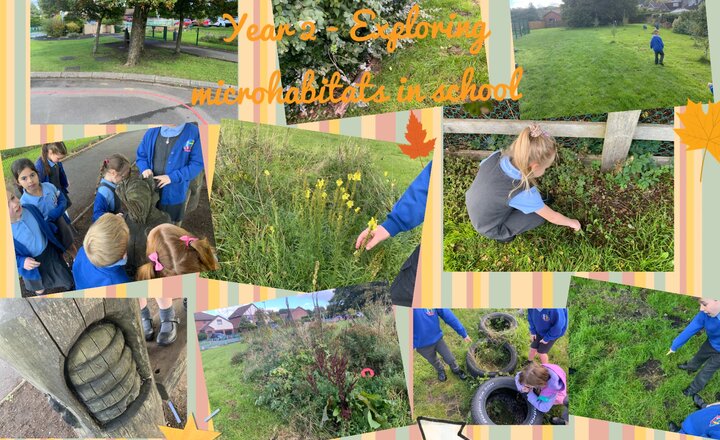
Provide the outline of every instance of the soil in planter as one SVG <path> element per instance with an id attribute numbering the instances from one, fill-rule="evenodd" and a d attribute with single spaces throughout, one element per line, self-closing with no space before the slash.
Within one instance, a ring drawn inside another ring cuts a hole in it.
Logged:
<path id="1" fill-rule="evenodd" d="M 503 343 L 486 340 L 478 342 L 474 353 L 472 353 L 474 360 L 479 369 L 486 371 L 497 371 L 506 366 L 510 361 L 510 353 L 503 347 Z"/>
<path id="2" fill-rule="evenodd" d="M 502 332 L 506 331 L 510 329 L 511 325 L 510 321 L 505 318 L 498 317 L 492 318 L 487 320 L 487 322 L 489 329 L 495 332 Z"/>
<path id="3" fill-rule="evenodd" d="M 510 389 L 502 389 L 492 392 L 486 401 L 486 411 L 491 420 L 497 425 L 515 425 L 522 424 L 526 418 L 528 409 L 526 399 L 522 394 Z"/>
<path id="4" fill-rule="evenodd" d="M 647 391 L 652 391 L 656 389 L 661 381 L 665 379 L 665 373 L 661 366 L 660 360 L 650 359 L 636 368 L 636 375 L 643 384 Z"/>

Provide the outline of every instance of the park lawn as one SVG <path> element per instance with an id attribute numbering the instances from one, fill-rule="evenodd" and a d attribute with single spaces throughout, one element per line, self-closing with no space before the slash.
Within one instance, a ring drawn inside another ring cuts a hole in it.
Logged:
<path id="1" fill-rule="evenodd" d="M 282 127 L 277 127 L 225 120 L 221 131 L 219 152 L 211 200 L 215 229 L 220 237 L 217 250 L 221 269 L 208 274 L 211 278 L 307 292 L 380 280 L 393 281 L 404 262 L 419 242 L 420 228 L 396 236 L 368 252 L 355 252 L 355 240 L 373 217 L 381 224 L 405 190 L 427 163 L 411 159 L 400 151 L 396 144 Z M 339 198 L 343 189 L 353 193 L 350 200 Z M 357 182 L 346 177 L 356 173 L 362 177 Z"/>
<path id="2" fill-rule="evenodd" d="M 681 393 L 692 381 L 694 377 L 677 368 L 678 364 L 688 361 L 705 340 L 706 335 L 692 337 L 677 353 L 666 355 L 673 340 L 700 310 L 697 300 L 691 297 L 593 280 L 573 278 L 569 290 L 568 305 L 571 318 L 569 330 L 570 344 L 570 365 L 576 372 L 569 376 L 571 396 L 571 411 L 573 415 L 662 430 L 667 430 L 667 422 L 671 420 L 679 424 L 689 414 L 697 410 L 690 399 Z M 716 394 L 720 389 L 720 376 L 716 374 L 700 394 L 708 404 L 720 400 Z"/>
<path id="3" fill-rule="evenodd" d="M 218 409 L 222 410 L 213 418 L 214 430 L 218 432 L 232 433 L 234 438 L 272 438 L 281 417 L 265 407 L 255 405 L 258 393 L 252 384 L 243 381 L 242 365 L 231 365 L 232 356 L 247 349 L 247 343 L 237 343 L 201 351 L 203 369 L 211 411 Z M 246 420 L 252 420 L 253 424 L 248 424 Z"/>
<path id="4" fill-rule="evenodd" d="M 31 72 L 46 72 L 65 71 L 66 67 L 74 66 L 83 72 L 110 72 L 144 74 L 216 82 L 223 79 L 227 84 L 237 84 L 237 64 L 220 60 L 204 58 L 186 54 L 175 54 L 169 49 L 147 47 L 139 65 L 132 67 L 125 67 L 127 51 L 104 45 L 120 41 L 112 37 L 101 37 L 97 55 L 92 57 L 93 38 L 69 40 L 31 40 Z M 96 61 L 97 56 L 110 58 L 106 61 Z M 60 60 L 65 56 L 75 56 L 73 60 Z"/>
<path id="5" fill-rule="evenodd" d="M 414 417 L 425 417 L 463 422 L 474 424 L 470 411 L 472 398 L 478 388 L 487 378 L 472 379 L 468 374 L 468 380 L 462 381 L 450 372 L 449 366 L 445 365 L 448 380 L 439 383 L 435 369 L 417 352 L 413 352 L 414 406 Z M 477 340 L 479 334 L 478 325 L 482 316 L 494 312 L 504 312 L 515 316 L 519 326 L 509 336 L 509 342 L 517 350 L 518 360 L 516 372 L 520 371 L 527 358 L 529 347 L 529 327 L 525 311 L 517 309 L 452 309 L 453 313 L 463 325 L 473 341 Z M 440 323 L 444 338 L 461 368 L 467 373 L 466 356 L 470 344 L 464 342 L 457 333 L 440 318 Z M 550 362 L 559 365 L 567 372 L 569 364 L 568 353 L 568 337 L 563 335 L 555 344 L 549 354 Z M 557 406 L 550 413 L 549 417 L 562 415 L 562 408 Z"/>
<path id="6" fill-rule="evenodd" d="M 23 147 L 1 151 L 0 156 L 2 159 L 2 168 L 5 179 L 12 179 L 12 175 L 10 169 L 12 162 L 20 158 L 27 158 L 34 162 L 41 156 L 41 146 L 36 146 L 32 147 Z M 68 152 L 68 156 L 87 147 L 89 145 L 107 136 L 92 136 L 90 137 L 81 138 L 65 141 L 64 142 Z"/>
<path id="7" fill-rule="evenodd" d="M 550 207 L 561 213 L 580 222 L 582 230 L 576 233 L 569 228 L 548 223 L 519 235 L 511 243 L 502 243 L 485 237 L 476 232 L 470 221 L 465 204 L 465 193 L 470 187 L 477 173 L 479 162 L 473 159 L 447 155 L 444 162 L 444 270 L 451 272 L 489 272 L 536 271 L 562 272 L 567 271 L 670 272 L 674 268 L 673 185 L 673 168 L 669 166 L 656 167 L 649 156 L 631 157 L 620 171 L 601 174 L 598 163 L 587 165 L 579 161 L 577 153 L 567 148 L 560 148 L 557 160 L 539 180 L 538 187 L 543 194 L 550 194 L 555 198 Z"/>
<path id="8" fill-rule="evenodd" d="M 196 38 L 199 47 L 204 47 L 231 52 L 237 52 L 237 38 L 229 42 L 225 42 L 223 39 L 231 36 L 234 28 L 230 27 L 194 27 L 183 30 L 181 46 L 196 46 Z M 156 27 L 153 37 L 153 30 L 149 25 L 146 29 L 146 38 L 162 40 L 162 28 Z M 171 42 L 172 36 L 172 30 L 168 30 L 168 38 Z M 198 36 L 198 29 L 199 31 L 199 39 Z"/>
<path id="9" fill-rule="evenodd" d="M 519 87 L 523 97 L 520 101 L 522 119 L 533 119 L 636 109 L 644 109 L 685 105 L 689 99 L 707 102 L 713 99 L 706 84 L 712 81 L 709 61 L 701 60 L 705 50 L 695 46 L 691 37 L 662 29 L 660 34 L 665 44 L 665 66 L 655 66 L 654 53 L 649 46 L 652 26 L 645 31 L 639 23 L 618 27 L 615 42 L 610 27 L 573 29 L 565 28 L 540 29 L 515 40 L 516 61 L 525 71 Z"/>

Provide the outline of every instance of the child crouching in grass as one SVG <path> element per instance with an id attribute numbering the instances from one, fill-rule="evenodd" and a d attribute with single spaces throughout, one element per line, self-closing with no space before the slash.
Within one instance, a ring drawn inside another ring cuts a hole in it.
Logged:
<path id="1" fill-rule="evenodd" d="M 515 381 L 518 392 L 526 393 L 529 403 L 539 411 L 543 413 L 549 412 L 554 405 L 568 405 L 568 398 L 566 374 L 559 365 L 551 364 L 538 364 L 533 362 L 527 366 L 515 376 Z M 565 414 L 561 420 L 553 420 L 553 424 L 565 424 L 567 421 Z"/>
<path id="2" fill-rule="evenodd" d="M 481 162 L 476 177 L 466 195 L 466 207 L 473 226 L 482 235 L 500 242 L 510 242 L 518 235 L 542 225 L 545 220 L 558 225 L 569 227 L 576 231 L 580 230 L 581 226 L 578 220 L 569 218 L 547 206 L 536 186 L 536 179 L 542 176 L 554 161 L 557 151 L 554 139 L 537 125 L 533 124 L 523 130 L 517 138 L 506 150 L 495 152 Z"/>
<path id="3" fill-rule="evenodd" d="M 72 290 L 73 278 L 67 264 L 62 257 L 65 248 L 56 237 L 50 223 L 46 222 L 42 214 L 38 208 L 32 205 L 22 205 L 13 190 L 6 189 L 7 200 L 17 267 L 26 289 L 39 295 L 45 293 L 46 290 L 60 288 L 65 291 Z"/>
<path id="4" fill-rule="evenodd" d="M 129 236 L 129 230 L 123 219 L 117 215 L 106 213 L 90 226 L 73 265 L 73 274 L 77 290 L 125 283 L 131 281 L 124 270 L 127 259 L 127 247 Z"/>

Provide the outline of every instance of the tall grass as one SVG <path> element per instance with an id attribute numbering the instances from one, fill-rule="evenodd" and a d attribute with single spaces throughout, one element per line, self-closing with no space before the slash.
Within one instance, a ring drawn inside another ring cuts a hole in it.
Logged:
<path id="1" fill-rule="evenodd" d="M 250 123 L 223 126 L 211 202 L 218 241 L 218 255 L 221 267 L 212 277 L 222 279 L 300 291 L 312 291 L 357 284 L 380 279 L 392 280 L 419 240 L 419 232 L 404 233 L 390 239 L 371 251 L 355 250 L 355 239 L 373 218 L 382 221 L 404 190 L 396 180 L 396 169 L 409 168 L 421 171 L 413 163 L 383 164 L 384 170 L 377 164 L 374 153 L 357 139 L 337 137 L 331 149 L 316 150 L 307 144 L 314 140 L 297 130 L 265 128 Z M 398 148 L 387 143 L 384 148 Z"/>

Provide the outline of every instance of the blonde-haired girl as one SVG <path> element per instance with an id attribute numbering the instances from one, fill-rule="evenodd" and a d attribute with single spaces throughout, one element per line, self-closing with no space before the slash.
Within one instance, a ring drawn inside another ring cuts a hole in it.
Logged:
<path id="1" fill-rule="evenodd" d="M 120 217 L 112 214 L 106 213 L 90 226 L 75 260 L 73 266 L 73 275 L 77 289 L 85 289 L 124 283 L 131 281 L 124 270 L 127 260 L 127 246 L 129 238 L 129 230 L 124 220 Z"/>
<path id="2" fill-rule="evenodd" d="M 148 262 L 137 269 L 136 280 L 145 280 L 219 269 L 214 250 L 207 239 L 200 239 L 184 229 L 175 225 L 166 223 L 159 225 L 152 229 L 148 235 L 146 249 Z"/>
<path id="3" fill-rule="evenodd" d="M 557 151 L 554 139 L 537 124 L 533 124 L 522 131 L 517 138 L 506 150 L 494 153 L 481 162 L 476 178 L 466 194 L 466 204 L 469 216 L 474 227 L 481 235 L 503 242 L 512 241 L 517 235 L 540 226 L 545 220 L 558 225 L 570 227 L 576 231 L 580 230 L 581 225 L 577 220 L 569 218 L 547 206 L 536 186 L 536 178 L 541 177 L 554 161 Z"/>

